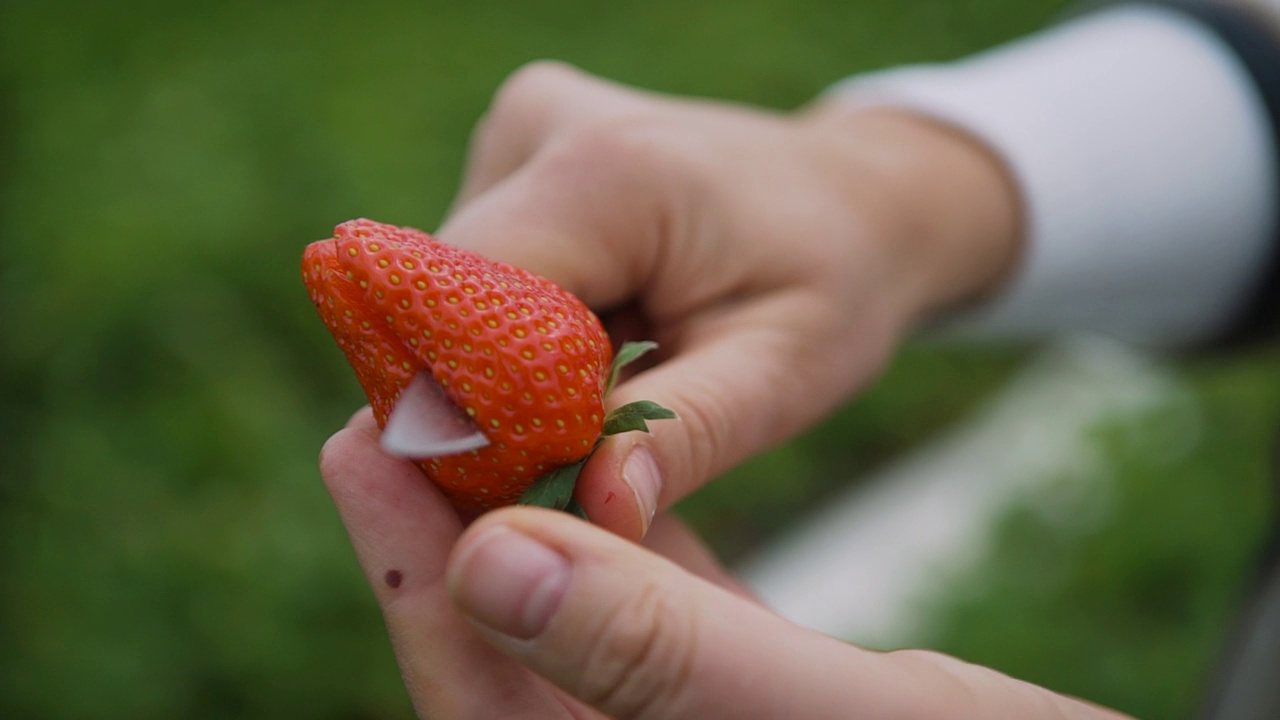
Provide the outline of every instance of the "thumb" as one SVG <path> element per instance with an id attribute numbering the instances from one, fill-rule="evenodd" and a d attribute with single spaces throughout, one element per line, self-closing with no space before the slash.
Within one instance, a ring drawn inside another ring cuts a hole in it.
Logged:
<path id="1" fill-rule="evenodd" d="M 731 717 L 736 718 L 966 718 L 993 717 L 1101 719 L 1119 716 L 1011 679 L 997 673 L 929 653 L 872 653 L 796 626 L 755 603 L 706 582 L 624 540 L 558 512 L 517 507 L 488 514 L 465 533 L 449 561 L 448 578 L 452 600 L 490 642 L 574 696 L 610 716 L 622 719 Z"/>

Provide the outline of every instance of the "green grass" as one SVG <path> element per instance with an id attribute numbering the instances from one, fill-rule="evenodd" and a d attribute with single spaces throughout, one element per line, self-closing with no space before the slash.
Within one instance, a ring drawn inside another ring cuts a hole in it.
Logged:
<path id="1" fill-rule="evenodd" d="M 348 217 L 365 216 L 430 228 L 438 224 L 456 184 L 470 128 L 503 77 L 528 60 L 554 56 L 622 81 L 668 92 L 705 95 L 785 109 L 799 105 L 845 74 L 896 63 L 956 57 L 1042 26 L 1063 3 L 1013 0 L 876 2 L 589 3 L 562 1 L 533 3 L 5 3 L 0 9 L 0 432 L 0 717 L 404 717 L 410 712 L 375 608 L 314 467 L 318 447 L 362 400 L 350 372 L 314 314 L 296 276 L 300 248 Z M 1027 677 L 1157 717 L 1176 717 L 1211 651 L 1256 525 L 1263 436 L 1280 393 L 1263 357 L 1193 370 L 1213 423 L 1186 462 L 1162 467 L 1107 432 L 1121 486 L 1116 510 L 1101 526 L 1049 528 L 1020 513 L 1006 522 L 1004 551 L 937 603 L 938 646 Z M 959 420 L 1019 363 L 1018 352 L 914 350 L 863 398 L 802 439 L 735 471 L 684 509 L 730 558 L 764 539 L 856 476 Z M 1076 558 L 1048 589 L 1026 578 L 1037 557 Z M 1171 610 L 1160 601 L 1185 591 L 1190 597 Z"/>
<path id="2" fill-rule="evenodd" d="M 1280 413 L 1280 386 L 1275 373 L 1280 353 L 1272 352 L 1246 358 L 1205 360 L 1185 368 L 1194 391 L 1187 401 L 1170 403 L 1141 416 L 1104 424 L 1095 430 L 1102 471 L 1095 478 L 1061 477 L 1045 493 L 1027 499 L 1006 516 L 997 529 L 994 554 L 928 604 L 934 608 L 932 645 L 942 650 L 1146 718 L 1183 718 L 1197 705 L 1256 562 L 1267 515 L 1277 505 L 1268 462 Z"/>

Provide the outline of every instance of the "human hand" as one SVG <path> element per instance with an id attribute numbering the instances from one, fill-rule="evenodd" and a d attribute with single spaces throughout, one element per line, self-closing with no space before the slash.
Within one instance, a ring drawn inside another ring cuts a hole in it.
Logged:
<path id="1" fill-rule="evenodd" d="M 793 115 L 644 93 L 597 80 L 563 65 L 541 63 L 524 68 L 505 84 L 475 134 L 461 194 L 438 237 L 551 278 L 603 313 L 615 339 L 657 339 L 665 354 L 658 365 L 620 386 L 609 400 L 616 405 L 644 398 L 674 409 L 683 422 L 655 424 L 652 437 L 635 433 L 609 439 L 581 474 L 576 497 L 593 521 L 624 537 L 639 539 L 656 513 L 742 460 L 802 430 L 843 402 L 881 368 L 902 336 L 923 318 L 987 292 L 1003 277 L 1015 256 L 1017 215 L 1012 191 L 998 163 L 965 135 L 902 112 L 852 110 L 826 103 Z"/>
<path id="2" fill-rule="evenodd" d="M 422 478 L 414 463 L 382 454 L 371 414 L 365 409 L 325 445 L 321 469 L 380 605 L 406 685 L 419 716 L 447 720 L 478 718 L 736 718 L 960 719 L 991 718 L 1102 720 L 1122 716 L 935 653 L 916 651 L 873 653 L 796 626 L 759 605 L 718 564 L 696 537 L 670 515 L 657 516 L 641 548 L 563 513 L 533 508 L 503 509 L 486 515 L 465 531 L 445 497 Z"/>

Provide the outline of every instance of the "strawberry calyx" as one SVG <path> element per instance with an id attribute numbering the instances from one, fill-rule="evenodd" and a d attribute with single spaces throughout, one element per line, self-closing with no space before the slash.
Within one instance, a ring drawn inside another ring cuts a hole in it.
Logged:
<path id="1" fill-rule="evenodd" d="M 606 415 L 601 433 L 588 453 L 577 461 L 556 468 L 537 478 L 521 497 L 518 504 L 562 510 L 589 521 L 586 513 L 573 496 L 582 469 L 607 436 L 634 431 L 649 432 L 648 420 L 677 419 L 677 415 L 671 410 L 651 401 L 641 400 L 618 407 Z M 605 390 L 606 396 L 616 384 L 623 368 L 658 347 L 657 342 L 625 342 L 614 357 Z"/>

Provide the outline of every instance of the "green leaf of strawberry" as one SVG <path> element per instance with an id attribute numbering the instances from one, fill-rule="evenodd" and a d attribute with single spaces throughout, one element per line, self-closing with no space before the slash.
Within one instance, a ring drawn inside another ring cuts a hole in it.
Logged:
<path id="1" fill-rule="evenodd" d="M 576 499 L 571 498 L 568 504 L 564 509 L 565 512 L 576 516 L 585 521 L 590 521 L 590 519 L 585 511 L 577 501 Z"/>
<path id="2" fill-rule="evenodd" d="M 566 509 L 573 500 L 573 492 L 579 475 L 586 461 L 586 457 L 579 461 L 556 469 L 536 480 L 520 498 L 519 504 L 561 510 Z"/>
<path id="3" fill-rule="evenodd" d="M 607 436 L 632 431 L 650 432 L 646 420 L 674 419 L 678 416 L 674 412 L 654 402 L 644 400 L 633 402 L 615 409 L 606 417 L 602 434 Z"/>
<path id="4" fill-rule="evenodd" d="M 658 343 L 650 341 L 642 341 L 638 342 L 625 342 L 618 351 L 613 361 L 605 392 L 611 392 L 618 380 L 622 369 L 650 351 L 657 349 Z"/>

